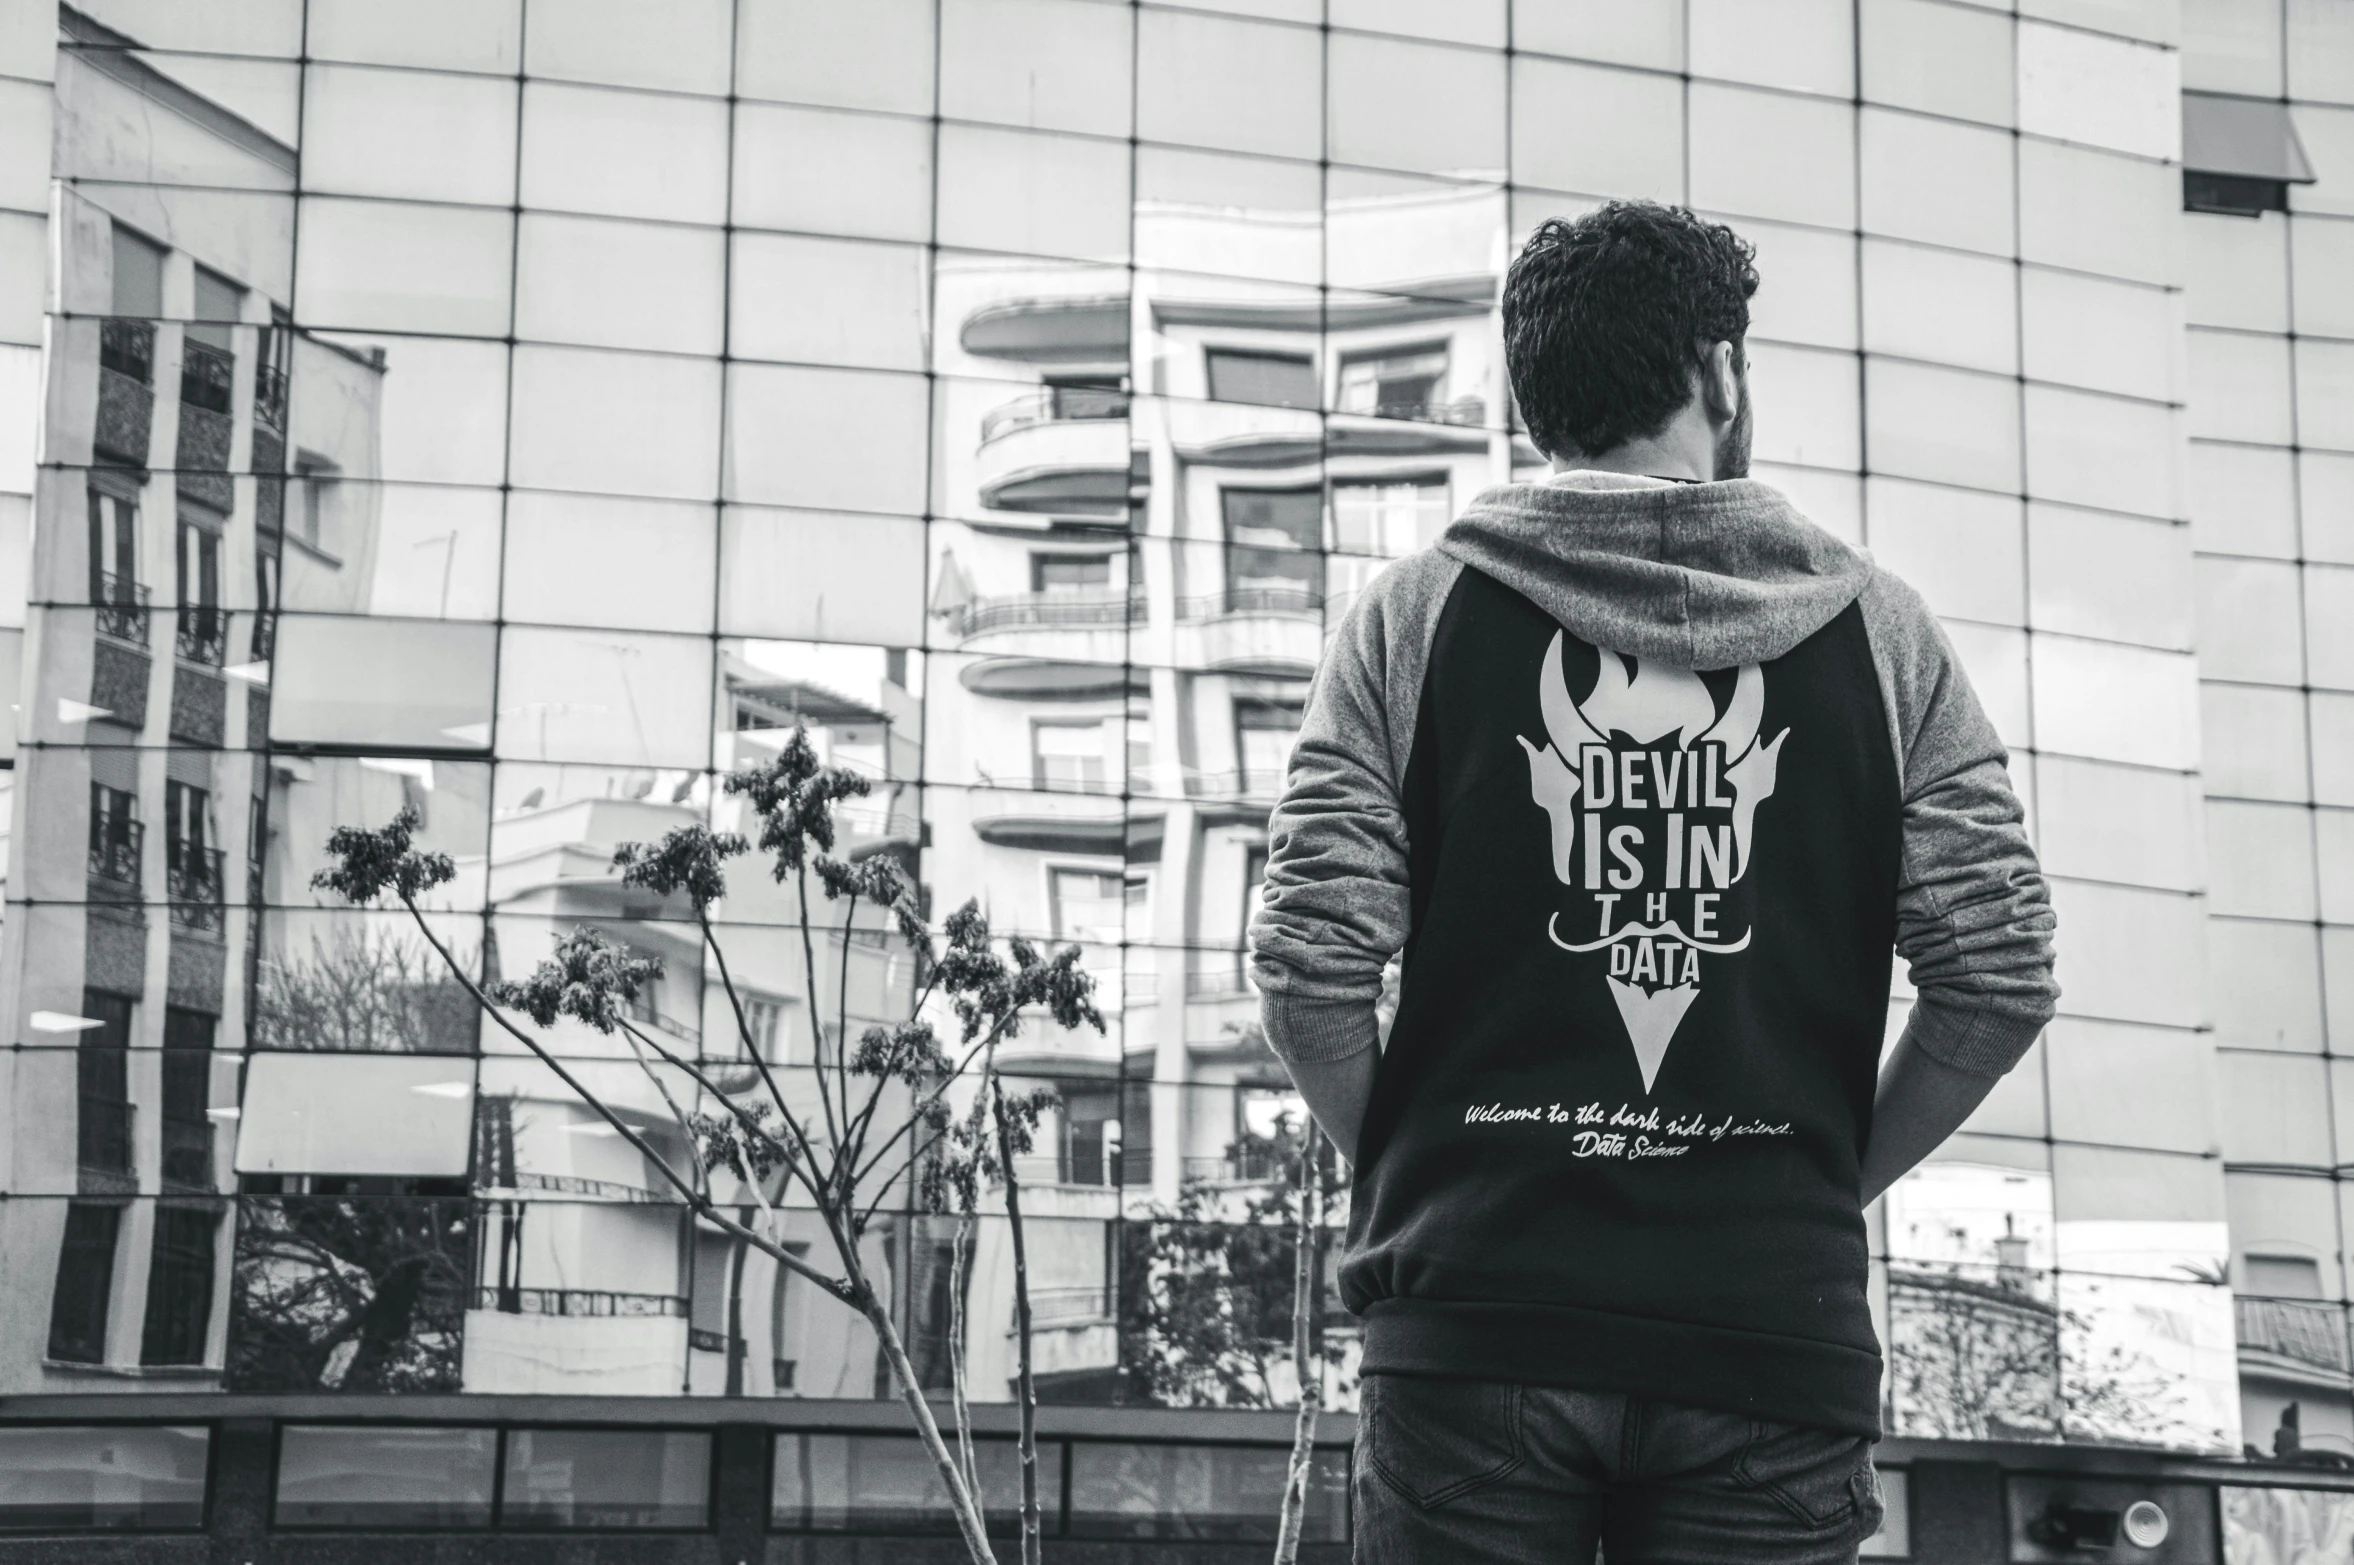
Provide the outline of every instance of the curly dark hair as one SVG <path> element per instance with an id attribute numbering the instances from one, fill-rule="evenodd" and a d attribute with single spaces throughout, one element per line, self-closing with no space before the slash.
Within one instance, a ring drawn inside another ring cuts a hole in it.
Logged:
<path id="1" fill-rule="evenodd" d="M 1693 373 L 1712 343 L 1729 340 L 1738 354 L 1749 324 L 1748 300 L 1758 288 L 1753 246 L 1725 225 L 1704 221 L 1686 209 L 1644 201 L 1612 201 L 1573 221 L 1551 218 L 1539 226 L 1508 270 L 1501 307 L 1511 387 L 1535 444 L 1549 456 L 1606 454 L 1629 440 L 1657 434 L 1693 394 Z"/>

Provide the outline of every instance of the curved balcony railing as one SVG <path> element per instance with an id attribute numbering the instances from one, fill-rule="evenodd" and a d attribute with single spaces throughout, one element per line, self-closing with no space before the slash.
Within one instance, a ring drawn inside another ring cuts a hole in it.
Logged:
<path id="1" fill-rule="evenodd" d="M 224 919 L 224 851 L 173 842 L 168 855 L 167 882 L 171 922 L 179 928 L 218 933 Z"/>
<path id="2" fill-rule="evenodd" d="M 1320 615 L 1324 605 L 1324 594 L 1317 589 L 1285 586 L 1232 587 L 1221 592 L 1178 600 L 1177 615 L 1180 620 L 1193 621 L 1232 615 Z"/>
<path id="3" fill-rule="evenodd" d="M 208 1119 L 167 1114 L 162 1117 L 161 1175 L 164 1183 L 177 1190 L 210 1193 L 215 1189 L 215 1127 Z"/>
<path id="4" fill-rule="evenodd" d="M 987 631 L 1012 628 L 1083 628 L 1131 625 L 1144 623 L 1146 599 L 1141 591 L 1123 592 L 1052 592 L 1019 594 L 973 599 L 954 612 L 953 627 L 958 636 L 967 637 Z"/>
<path id="5" fill-rule="evenodd" d="M 2234 1299 L 2238 1346 L 2273 1353 L 2314 1367 L 2340 1372 L 2349 1370 L 2349 1345 L 2337 1306 L 2316 1301 L 2241 1297 Z"/>
<path id="6" fill-rule="evenodd" d="M 100 573 L 94 600 L 97 633 L 115 640 L 142 647 L 148 645 L 150 612 L 150 590 L 146 585 L 109 573 Z"/>
<path id="7" fill-rule="evenodd" d="M 76 1134 L 78 1167 L 96 1173 L 119 1175 L 128 1174 L 133 1170 L 133 1105 L 121 1099 L 85 1092 L 79 1095 Z"/>
<path id="8" fill-rule="evenodd" d="M 184 341 L 180 393 L 183 403 L 224 415 L 231 414 L 235 355 L 210 344 L 189 339 Z"/>
<path id="9" fill-rule="evenodd" d="M 683 1296 L 559 1288 L 532 1288 L 491 1285 L 476 1288 L 473 1308 L 503 1313 L 585 1318 L 652 1318 L 685 1316 L 688 1301 Z"/>
<path id="10" fill-rule="evenodd" d="M 1017 398 L 990 411 L 981 421 L 980 444 L 987 444 L 1017 430 L 1044 423 L 1063 421 L 1126 419 L 1130 410 L 1130 394 L 1124 390 L 1084 387 L 1048 387 Z"/>
<path id="11" fill-rule="evenodd" d="M 1486 410 L 1484 399 L 1474 394 L 1443 402 L 1424 397 L 1404 398 L 1376 401 L 1364 406 L 1342 408 L 1338 410 L 1360 416 L 1457 426 L 1476 427 L 1484 422 Z"/>
<path id="12" fill-rule="evenodd" d="M 103 367 L 123 375 L 143 385 L 150 383 L 152 378 L 155 325 L 150 319 L 109 318 L 102 321 L 100 327 L 100 362 Z"/>
<path id="13" fill-rule="evenodd" d="M 256 423 L 282 435 L 286 428 L 288 377 L 286 369 L 267 363 L 257 364 L 255 377 L 254 410 Z"/>
<path id="14" fill-rule="evenodd" d="M 217 606 L 201 604 L 182 604 L 177 611 L 176 648 L 179 657 L 188 662 L 210 667 L 219 667 L 225 660 L 229 613 Z"/>
<path id="15" fill-rule="evenodd" d="M 88 851 L 88 874 L 93 879 L 133 888 L 139 885 L 143 855 L 144 823 L 135 819 L 116 818 L 94 823 Z"/>

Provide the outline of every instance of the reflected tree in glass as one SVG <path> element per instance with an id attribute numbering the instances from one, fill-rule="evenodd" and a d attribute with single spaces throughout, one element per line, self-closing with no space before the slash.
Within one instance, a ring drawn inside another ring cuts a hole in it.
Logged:
<path id="1" fill-rule="evenodd" d="M 462 1191 L 362 1191 L 362 1184 L 436 1186 L 434 1181 L 342 1180 L 348 1190 L 243 1197 L 236 1241 L 233 1306 L 226 1370 L 228 1388 L 239 1391 L 433 1392 L 458 1390 L 470 1243 L 469 1203 Z"/>
<path id="2" fill-rule="evenodd" d="M 325 937 L 313 932 L 308 951 L 259 962 L 253 1029 L 254 1048 L 261 1049 L 470 1054 L 477 1041 L 479 1010 L 464 984 L 446 974 L 434 952 L 396 930 L 339 925 Z"/>
<path id="3" fill-rule="evenodd" d="M 1300 1381 L 1321 1376 L 1330 1351 L 1320 1319 L 1312 1320 L 1303 1372 L 1296 1323 L 1303 1234 L 1313 1233 L 1315 1253 L 1307 1257 L 1311 1296 L 1320 1299 L 1331 1233 L 1321 1218 L 1311 1227 L 1302 1223 L 1302 1205 L 1311 1193 L 1301 1165 L 1312 1160 L 1314 1198 L 1321 1210 L 1334 1189 L 1329 1146 L 1316 1137 L 1312 1123 L 1284 1113 L 1264 1136 L 1246 1129 L 1229 1150 L 1226 1164 L 1264 1182 L 1248 1194 L 1198 1175 L 1184 1181 L 1174 1205 L 1125 1225 L 1121 1273 L 1121 1374 L 1129 1397 L 1165 1406 L 1275 1408 L 1289 1401 Z"/>
<path id="4" fill-rule="evenodd" d="M 810 1018 L 834 1016 L 834 1029 L 812 1026 L 815 1055 L 803 1090 L 788 1093 L 769 1064 L 712 925 L 731 861 L 754 851 L 752 840 L 697 825 L 675 828 L 656 844 L 624 843 L 613 857 L 624 885 L 688 904 L 728 1001 L 750 1069 L 722 1083 L 633 1018 L 634 1003 L 662 966 L 588 927 L 566 934 L 529 978 L 481 986 L 429 924 L 419 899 L 457 873 L 450 857 L 415 847 L 419 816 L 408 808 L 382 829 L 338 828 L 328 842 L 330 864 L 312 883 L 362 906 L 394 899 L 467 994 L 635 1150 L 704 1222 L 758 1251 L 867 1319 L 926 1451 L 940 1474 L 965 1543 L 975 1561 L 993 1560 L 971 1471 L 947 1446 L 906 1351 L 887 1279 L 875 1277 L 864 1241 L 888 1202 L 941 1186 L 933 1170 L 955 1154 L 957 1118 L 949 1093 L 978 1074 L 990 1141 L 1006 1173 L 1026 1122 L 994 1080 L 995 1049 L 1038 1012 L 1066 1028 L 1104 1025 L 1075 945 L 1048 956 L 1019 938 L 998 943 L 974 904 L 947 919 L 937 942 L 897 861 L 881 853 L 854 860 L 835 856 L 837 806 L 869 791 L 864 776 L 820 762 L 806 731 L 797 728 L 773 760 L 728 775 L 724 787 L 749 805 L 774 879 L 796 894 Z M 848 951 L 861 903 L 881 912 L 918 962 L 919 985 L 906 1020 L 849 1038 L 847 961 L 831 1005 L 820 993 L 811 882 L 824 901 L 840 907 L 839 936 Z M 682 1169 L 578 1078 L 538 1034 L 566 1020 L 626 1041 L 695 1154 Z M 822 1269 L 786 1240 L 778 1207 L 790 1202 L 815 1212 L 831 1243 L 840 1274 Z M 739 1177 L 758 1212 L 746 1222 L 712 1199 L 710 1177 L 721 1170 Z M 716 1112 L 693 1111 L 678 1102 L 655 1060 L 696 1083 Z M 1025 1543 L 1036 1548 L 1034 1456 L 1026 1465 Z M 1010 1225 L 1019 1234 L 1018 1197 L 1006 1179 Z"/>

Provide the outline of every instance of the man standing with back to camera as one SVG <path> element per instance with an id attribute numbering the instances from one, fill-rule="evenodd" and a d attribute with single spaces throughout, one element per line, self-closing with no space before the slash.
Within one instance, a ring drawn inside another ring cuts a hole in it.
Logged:
<path id="1" fill-rule="evenodd" d="M 1599 1541 L 1611 1565 L 1778 1565 L 1852 1560 L 1883 1514 L 1872 1466 L 1882 1362 L 1868 1309 L 1865 1206 L 1958 1127 L 2052 1016 L 2052 912 L 1996 737 L 1944 635 L 1916 593 L 1748 476 L 1750 417 L 1744 350 L 1755 251 L 1728 228 L 1650 203 L 1620 203 L 1540 227 L 1508 272 L 1502 314 L 1512 391 L 1552 475 L 1487 491 L 1427 550 L 1392 566 L 1356 603 L 1325 653 L 1278 808 L 1254 944 L 1267 1038 L 1355 1172 L 1342 1294 L 1365 1328 L 1355 1521 L 1360 1562 L 1592 1561 Z M 1918 999 L 1883 1072 L 1892 949 L 1905 957 Z M 1375 1019 L 1385 965 L 1403 950 L 1402 996 L 1385 1046 Z"/>

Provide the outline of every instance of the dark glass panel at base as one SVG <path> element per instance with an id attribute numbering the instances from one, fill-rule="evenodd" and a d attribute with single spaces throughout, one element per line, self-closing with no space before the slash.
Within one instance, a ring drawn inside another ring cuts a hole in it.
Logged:
<path id="1" fill-rule="evenodd" d="M 420 1392 L 459 1390 L 470 1228 L 468 1201 L 444 1196 L 307 1194 L 245 1197 L 239 1211 L 227 1375 L 231 1390 Z"/>
<path id="2" fill-rule="evenodd" d="M 582 1529 L 682 1529 L 704 1527 L 708 1518 L 712 1437 L 700 1431 L 547 1429 L 515 1429 L 507 1433 L 499 1517 L 502 1527 Z"/>
<path id="3" fill-rule="evenodd" d="M 1072 1446 L 1069 1529 L 1073 1537 L 1274 1541 L 1290 1453 L 1281 1447 L 1084 1443 Z M 1303 1542 L 1343 1542 L 1348 1536 L 1348 1455 L 1340 1450 L 1319 1450 L 1313 1459 L 1303 1520 Z"/>
<path id="4" fill-rule="evenodd" d="M 202 1427 L 162 1426 L 134 1427 L 29 1425 L 0 1428 L 0 1532 L 106 1529 L 194 1529 L 203 1526 L 210 1431 Z"/>
<path id="5" fill-rule="evenodd" d="M 281 1527 L 361 1527 L 379 1529 L 486 1527 L 491 1520 L 499 1431 L 489 1428 L 287 1425 L 280 1432 L 274 1520 Z"/>
<path id="6" fill-rule="evenodd" d="M 952 1533 L 957 1527 L 939 1473 L 919 1441 L 910 1435 L 779 1434 L 773 1465 L 771 1521 L 778 1528 L 824 1531 Z M 973 1443 L 985 1517 L 991 1533 L 1018 1534 L 1021 1490 L 1017 1442 L 1002 1438 L 982 1438 Z M 1062 1442 L 1041 1440 L 1038 1447 L 1040 1507 L 1043 1533 L 1055 1537 L 1060 1532 L 1064 1462 Z"/>

